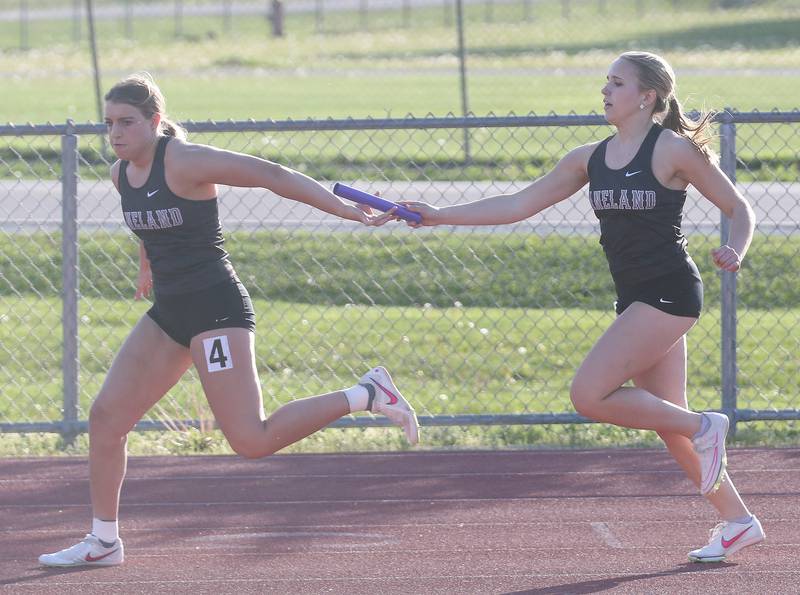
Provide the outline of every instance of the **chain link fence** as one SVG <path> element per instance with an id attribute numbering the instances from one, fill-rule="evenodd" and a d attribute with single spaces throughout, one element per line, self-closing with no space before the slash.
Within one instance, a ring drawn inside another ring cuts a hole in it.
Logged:
<path id="1" fill-rule="evenodd" d="M 257 361 L 268 411 L 287 400 L 348 386 L 372 364 L 386 363 L 415 404 L 423 425 L 576 423 L 586 421 L 572 412 L 568 395 L 569 379 L 589 347 L 613 319 L 613 287 L 600 246 L 598 225 L 583 192 L 526 221 L 511 226 L 409 230 L 400 224 L 374 229 L 340 220 L 260 189 L 220 188 L 220 211 L 232 260 L 253 298 L 258 318 Z M 132 301 L 137 265 L 137 242 L 124 226 L 107 168 L 113 161 L 99 125 L 0 126 L 0 400 L 0 432 L 58 432 L 69 438 L 86 430 L 89 407 L 121 342 L 150 303 Z M 689 337 L 689 395 L 693 408 L 725 410 L 733 421 L 800 419 L 796 398 L 800 390 L 800 161 L 800 112 L 726 113 L 718 115 L 721 165 L 753 204 L 758 220 L 756 236 L 744 270 L 738 276 L 714 271 L 707 253 L 727 235 L 727 223 L 714 206 L 690 189 L 683 227 L 706 284 L 706 310 Z M 611 131 L 601 116 L 187 123 L 191 140 L 273 159 L 331 184 L 340 180 L 394 199 L 419 197 L 436 204 L 449 204 L 519 189 L 551 167 L 571 147 L 604 137 Z M 138 430 L 202 424 L 207 413 L 199 381 L 191 373 L 138 425 Z M 382 425 L 381 418 L 347 417 L 338 426 Z"/>

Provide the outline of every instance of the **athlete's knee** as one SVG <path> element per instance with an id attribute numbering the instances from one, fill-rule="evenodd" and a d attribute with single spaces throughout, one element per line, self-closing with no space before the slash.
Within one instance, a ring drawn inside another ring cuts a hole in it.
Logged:
<path id="1" fill-rule="evenodd" d="M 117 429 L 119 424 L 115 412 L 115 408 L 109 404 L 104 399 L 98 398 L 93 403 L 90 409 L 89 416 L 89 430 L 90 436 L 97 438 L 102 437 L 110 437 L 122 439 L 126 436 L 127 432 L 121 431 Z"/>
<path id="2" fill-rule="evenodd" d="M 591 380 L 582 375 L 578 374 L 573 379 L 570 389 L 570 399 L 576 411 L 580 414 L 589 418 L 593 418 L 603 395 L 599 395 L 593 390 Z"/>
<path id="3" fill-rule="evenodd" d="M 275 453 L 277 449 L 270 448 L 270 444 L 263 431 L 261 432 L 239 433 L 234 436 L 226 435 L 230 447 L 239 455 L 248 459 L 258 459 Z"/>

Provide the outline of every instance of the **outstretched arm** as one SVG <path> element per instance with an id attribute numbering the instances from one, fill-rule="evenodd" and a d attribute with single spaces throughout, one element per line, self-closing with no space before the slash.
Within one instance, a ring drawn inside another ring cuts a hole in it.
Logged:
<path id="1" fill-rule="evenodd" d="M 496 225 L 512 223 L 528 218 L 548 207 L 573 195 L 588 182 L 587 163 L 595 144 L 582 146 L 570 152 L 548 173 L 520 191 L 512 194 L 490 196 L 473 202 L 438 208 L 421 202 L 403 201 L 404 205 L 421 214 L 423 218 L 422 225 Z"/>
<path id="2" fill-rule="evenodd" d="M 708 162 L 686 139 L 672 139 L 668 146 L 669 153 L 676 168 L 676 175 L 692 185 L 707 199 L 717 206 L 731 221 L 730 231 L 727 243 L 712 251 L 712 257 L 716 266 L 724 270 L 733 272 L 738 271 L 752 240 L 755 223 L 755 217 L 751 206 L 716 164 Z"/>
<path id="3" fill-rule="evenodd" d="M 172 173 L 199 184 L 220 184 L 239 187 L 263 187 L 283 197 L 305 203 L 333 215 L 371 225 L 378 225 L 392 218 L 392 214 L 382 214 L 378 216 L 370 216 L 370 211 L 344 202 L 315 180 L 301 173 L 273 162 L 256 157 L 203 145 L 184 143 L 173 154 L 169 165 Z"/>

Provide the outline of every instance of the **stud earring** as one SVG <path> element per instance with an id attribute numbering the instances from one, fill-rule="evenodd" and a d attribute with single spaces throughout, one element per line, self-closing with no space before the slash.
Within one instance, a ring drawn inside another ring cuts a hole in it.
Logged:
<path id="1" fill-rule="evenodd" d="M 645 108 L 645 105 L 642 103 L 641 102 L 639 107 L 641 111 L 642 110 Z"/>

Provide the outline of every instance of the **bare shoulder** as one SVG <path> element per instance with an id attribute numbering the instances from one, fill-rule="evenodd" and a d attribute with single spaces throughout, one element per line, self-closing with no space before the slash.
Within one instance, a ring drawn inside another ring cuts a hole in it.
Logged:
<path id="1" fill-rule="evenodd" d="M 181 170 L 189 172 L 198 168 L 205 167 L 209 159 L 212 159 L 219 154 L 219 150 L 207 145 L 192 143 L 182 139 L 174 138 L 167 145 L 165 156 L 165 165 L 171 170 Z"/>
<path id="2" fill-rule="evenodd" d="M 679 134 L 672 130 L 666 129 L 659 135 L 655 150 L 661 152 L 663 156 L 675 160 L 679 162 L 684 160 L 697 158 L 704 159 L 702 154 L 689 138 Z"/>
<path id="3" fill-rule="evenodd" d="M 171 160 L 191 159 L 192 157 L 203 153 L 205 149 L 210 149 L 209 146 L 192 143 L 186 140 L 176 137 L 171 139 L 167 145 L 165 154 L 165 158 Z"/>
<path id="4" fill-rule="evenodd" d="M 567 166 L 585 171 L 587 171 L 589 159 L 599 145 L 601 141 L 597 141 L 576 147 L 567 153 L 562 160 Z"/>
<path id="5" fill-rule="evenodd" d="M 589 143 L 580 146 L 572 150 L 569 154 L 574 154 L 583 158 L 584 158 L 588 161 L 589 158 L 601 143 L 603 141 L 597 141 Z"/>

